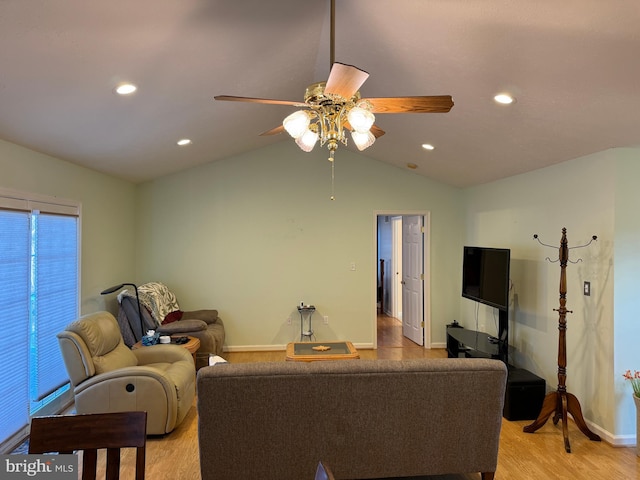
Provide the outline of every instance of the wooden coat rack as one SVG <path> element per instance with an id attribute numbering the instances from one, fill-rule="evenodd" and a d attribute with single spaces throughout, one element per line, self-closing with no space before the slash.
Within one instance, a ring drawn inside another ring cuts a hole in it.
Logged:
<path id="1" fill-rule="evenodd" d="M 583 417 L 581 408 L 577 397 L 566 390 L 566 368 L 567 364 L 566 357 L 566 314 L 574 312 L 566 310 L 566 267 L 569 260 L 569 251 L 565 228 L 563 228 L 559 251 L 559 259 L 552 262 L 559 261 L 561 269 L 559 293 L 559 308 L 553 310 L 559 312 L 558 373 L 558 385 L 557 390 L 546 395 L 539 415 L 533 423 L 524 427 L 523 431 L 527 433 L 533 433 L 544 425 L 550 416 L 554 414 L 553 421 L 555 426 L 562 419 L 564 443 L 566 452 L 571 454 L 571 450 L 568 433 L 567 414 L 571 414 L 580 431 L 593 441 L 601 441 L 600 437 L 589 429 Z M 591 241 L 585 245 L 572 248 L 580 248 L 585 247 L 598 238 L 594 235 Z M 539 241 L 537 233 L 534 237 L 540 243 L 545 246 L 552 247 Z"/>

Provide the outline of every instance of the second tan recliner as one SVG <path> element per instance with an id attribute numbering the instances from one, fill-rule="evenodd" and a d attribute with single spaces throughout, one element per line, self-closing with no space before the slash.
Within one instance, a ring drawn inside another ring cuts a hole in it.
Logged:
<path id="1" fill-rule="evenodd" d="M 147 412 L 147 434 L 163 434 L 171 432 L 184 418 L 192 406 L 195 398 L 195 368 L 192 356 L 185 348 L 177 345 L 157 345 L 131 350 L 124 344 L 117 320 L 108 312 L 98 312 L 84 316 L 68 325 L 66 330 L 57 335 L 65 365 L 72 385 L 77 414 L 143 410 Z"/>

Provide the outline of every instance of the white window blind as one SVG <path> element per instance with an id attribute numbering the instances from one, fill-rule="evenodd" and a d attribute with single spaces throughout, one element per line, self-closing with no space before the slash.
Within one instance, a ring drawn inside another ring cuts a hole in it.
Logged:
<path id="1" fill-rule="evenodd" d="M 29 216 L 26 212 L 0 211 L 0 303 L 3 313 L 3 336 L 11 342 L 0 350 L 0 364 L 2 368 L 0 403 L 0 440 L 7 438 L 15 433 L 28 423 L 28 385 L 26 381 L 26 374 L 28 370 L 29 308 L 29 261 L 30 253 L 29 230 Z"/>
<path id="2" fill-rule="evenodd" d="M 3 374 L 0 378 L 0 453 L 7 447 L 8 440 L 25 431 L 31 415 L 57 413 L 58 404 L 69 394 L 68 378 L 56 336 L 66 325 L 77 318 L 79 310 L 79 205 L 73 202 L 0 189 L 0 303 L 5 314 L 3 333 L 14 342 L 10 348 L 0 349 L 0 363 L 3 367 Z"/>
<path id="3" fill-rule="evenodd" d="M 34 326 L 31 344 L 34 366 L 32 370 L 32 399 L 38 402 L 69 381 L 63 362 L 56 335 L 77 318 L 78 267 L 77 256 L 77 219 L 73 217 L 33 213 L 35 247 L 32 267 L 35 274 L 35 297 L 33 317 L 38 319 Z"/>

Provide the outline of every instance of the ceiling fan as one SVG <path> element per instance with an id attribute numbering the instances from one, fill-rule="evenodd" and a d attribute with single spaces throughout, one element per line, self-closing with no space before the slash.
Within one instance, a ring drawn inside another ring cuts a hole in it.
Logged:
<path id="1" fill-rule="evenodd" d="M 296 143 L 303 151 L 310 152 L 319 139 L 321 146 L 326 144 L 329 151 L 333 169 L 334 153 L 340 143 L 347 144 L 346 130 L 350 131 L 354 143 L 359 150 L 364 150 L 373 144 L 377 138 L 386 133 L 374 124 L 376 113 L 447 113 L 454 105 L 450 95 L 432 96 L 416 96 L 373 98 L 361 98 L 359 90 L 370 75 L 355 66 L 334 62 L 335 40 L 335 0 L 331 0 L 330 21 L 330 73 L 326 82 L 315 83 L 306 88 L 304 102 L 224 95 L 214 96 L 215 100 L 244 102 L 293 106 L 301 108 L 284 119 L 283 124 L 259 135 L 275 135 L 285 130 L 295 139 Z"/>

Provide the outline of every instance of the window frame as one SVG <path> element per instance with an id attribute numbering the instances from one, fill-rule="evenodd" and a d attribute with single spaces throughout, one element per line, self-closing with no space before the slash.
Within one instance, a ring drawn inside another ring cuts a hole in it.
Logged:
<path id="1" fill-rule="evenodd" d="M 82 280 L 81 276 L 82 254 L 82 207 L 81 202 L 58 197 L 21 191 L 0 187 L 0 209 L 4 210 L 25 212 L 29 214 L 31 224 L 35 210 L 43 214 L 61 215 L 76 218 L 76 276 L 77 288 L 75 309 L 79 316 L 81 305 L 81 290 Z M 27 404 L 25 408 L 29 418 L 35 415 L 49 415 L 59 413 L 73 403 L 73 393 L 68 383 L 55 392 L 51 400 L 39 409 L 32 411 L 34 405 L 42 402 L 33 402 L 29 395 Z M 0 438 L 0 453 L 8 452 L 28 436 L 29 425 L 26 425 L 17 432 L 6 439 Z M 32 366 L 28 366 L 25 378 L 28 383 Z"/>

